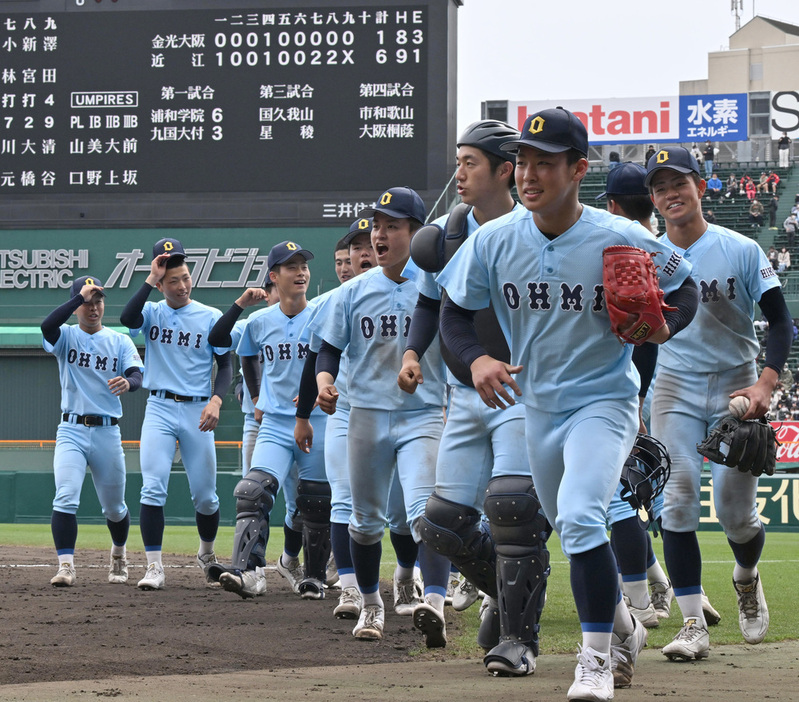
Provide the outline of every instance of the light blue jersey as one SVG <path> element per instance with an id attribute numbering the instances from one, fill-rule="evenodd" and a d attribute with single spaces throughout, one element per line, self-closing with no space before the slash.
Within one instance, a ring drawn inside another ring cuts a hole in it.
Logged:
<path id="1" fill-rule="evenodd" d="M 267 414 L 274 414 L 294 417 L 296 410 L 293 401 L 297 394 L 304 363 L 310 348 L 310 332 L 307 326 L 316 303 L 311 300 L 303 311 L 290 318 L 280 309 L 279 304 L 268 308 L 249 318 L 236 350 L 239 356 L 255 356 L 262 352 L 264 360 L 260 393 L 256 407 Z M 317 415 L 322 411 L 317 408 L 312 412 Z"/>
<path id="2" fill-rule="evenodd" d="M 662 239 L 678 250 L 692 266 L 692 275 L 699 289 L 699 305 L 695 318 L 686 330 L 661 347 L 657 363 L 666 368 L 677 370 L 689 369 L 693 372 L 713 373 L 740 366 L 756 358 L 760 349 L 753 325 L 755 304 L 767 290 L 780 286 L 780 281 L 762 249 L 756 242 L 734 231 L 709 223 L 707 230 L 697 241 L 684 251 L 670 243 L 667 233 Z"/>
<path id="3" fill-rule="evenodd" d="M 444 366 L 437 343 L 432 345 L 420 362 L 425 381 L 412 396 L 399 389 L 396 380 L 396 373 L 401 367 L 410 322 L 418 297 L 418 290 L 411 279 L 399 284 L 387 278 L 382 268 L 375 268 L 345 283 L 331 301 L 331 307 L 320 335 L 326 341 L 338 349 L 347 350 L 349 361 L 348 372 L 351 378 L 358 378 L 358 390 L 357 397 L 350 393 L 350 406 L 368 409 L 418 409 L 444 406 Z"/>
<path id="4" fill-rule="evenodd" d="M 333 306 L 331 301 L 341 289 L 341 286 L 325 293 L 313 300 L 317 303 L 309 323 L 309 329 L 311 333 L 311 350 L 316 353 L 320 350 L 322 339 L 319 335 L 323 329 L 330 312 Z M 347 380 L 349 363 L 346 351 L 341 356 L 335 385 L 339 395 L 337 401 L 337 410 L 346 411 L 350 409 L 347 390 L 348 386 Z"/>
<path id="5" fill-rule="evenodd" d="M 639 224 L 584 205 L 580 219 L 567 231 L 551 240 L 537 228 L 531 212 L 521 208 L 488 223 L 467 239 L 437 279 L 458 306 L 477 311 L 492 303 L 505 337 L 511 340 L 512 363 L 525 366 L 515 379 L 522 389 L 522 402 L 541 411 L 569 411 L 602 400 L 634 398 L 641 381 L 631 361 L 632 346 L 621 345 L 611 330 L 603 293 L 603 249 L 613 245 L 631 245 L 654 253 L 661 286 L 667 293 L 678 288 L 690 273 L 691 266 L 669 245 L 654 238 Z"/>
<path id="6" fill-rule="evenodd" d="M 61 387 L 61 412 L 82 415 L 98 415 L 118 418 L 122 416 L 121 398 L 112 394 L 107 382 L 114 377 L 123 376 L 125 371 L 131 368 L 142 368 L 143 364 L 134 344 L 129 337 L 105 327 L 93 334 L 86 333 L 77 325 L 61 325 L 59 338 L 53 346 L 43 338 L 43 349 L 57 357 Z"/>
<path id="7" fill-rule="evenodd" d="M 221 355 L 230 350 L 211 347 L 207 341 L 209 333 L 222 313 L 218 310 L 195 301 L 177 309 L 171 308 L 164 299 L 158 302 L 146 301 L 142 311 L 144 322 L 140 328 L 129 330 L 132 337 L 145 332 L 145 364 L 143 387 L 149 390 L 164 390 L 180 395 L 196 397 L 210 397 L 212 393 L 213 353 Z"/>

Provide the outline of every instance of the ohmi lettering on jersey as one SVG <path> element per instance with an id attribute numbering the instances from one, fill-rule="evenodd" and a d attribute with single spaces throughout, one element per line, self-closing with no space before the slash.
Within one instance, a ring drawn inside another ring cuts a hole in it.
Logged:
<path id="1" fill-rule="evenodd" d="M 359 325 L 363 338 L 368 339 L 372 339 L 376 334 L 384 338 L 407 337 L 411 320 L 410 316 L 400 316 L 393 314 L 384 314 L 374 318 L 370 316 L 364 316 L 360 318 Z"/>
<path id="2" fill-rule="evenodd" d="M 281 361 L 304 360 L 307 356 L 309 352 L 309 343 L 288 343 L 279 343 L 274 346 L 270 345 L 264 346 L 262 351 L 264 359 L 270 363 L 276 360 Z"/>
<path id="3" fill-rule="evenodd" d="M 709 281 L 699 280 L 698 283 L 700 298 L 700 302 L 705 304 L 709 303 L 718 302 L 723 295 L 730 300 L 736 299 L 736 280 L 733 276 L 726 279 L 726 287 L 721 291 L 719 281 L 715 278 Z"/>
<path id="4" fill-rule="evenodd" d="M 112 360 L 107 356 L 102 356 L 79 351 L 75 349 L 70 349 L 67 355 L 67 363 L 77 365 L 75 367 L 104 372 L 109 371 L 117 374 L 118 360 L 115 356 Z"/>
<path id="5" fill-rule="evenodd" d="M 148 334 L 150 342 L 158 342 L 167 345 L 174 345 L 181 347 L 199 349 L 202 347 L 204 334 L 171 329 L 152 325 L 149 330 Z"/>
<path id="6" fill-rule="evenodd" d="M 560 283 L 555 291 L 548 282 L 534 282 L 527 282 L 526 298 L 530 310 L 550 311 L 555 303 L 562 311 L 572 311 L 579 312 L 583 311 L 586 300 L 583 284 L 577 284 L 572 287 L 566 283 Z M 503 285 L 503 294 L 507 307 L 512 310 L 520 310 L 522 302 L 522 295 L 515 284 L 508 282 Z M 602 285 L 596 285 L 593 289 L 591 297 L 591 312 L 600 312 L 605 309 L 604 298 L 604 290 Z"/>

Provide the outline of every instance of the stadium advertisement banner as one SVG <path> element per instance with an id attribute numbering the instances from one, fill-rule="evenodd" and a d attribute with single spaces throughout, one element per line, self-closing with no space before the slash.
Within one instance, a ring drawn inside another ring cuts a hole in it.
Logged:
<path id="1" fill-rule="evenodd" d="M 744 93 L 730 94 L 696 95 L 679 97 L 679 131 L 682 141 L 708 140 L 715 141 L 744 141 L 748 139 L 748 96 Z"/>
<path id="2" fill-rule="evenodd" d="M 590 145 L 660 142 L 680 142 L 679 123 L 679 97 L 650 97 L 560 100 L 556 101 L 529 101 L 508 103 L 508 119 L 512 125 L 515 120 L 517 128 L 521 129 L 527 116 L 536 112 L 559 105 L 574 113 L 587 128 Z"/>
<path id="3" fill-rule="evenodd" d="M 790 90 L 772 92 L 770 104 L 770 134 L 773 139 L 778 139 L 785 133 L 794 140 L 799 138 L 799 91 Z"/>
<path id="4" fill-rule="evenodd" d="M 756 501 L 759 516 L 764 525 L 769 529 L 780 531 L 799 530 L 799 474 L 777 474 L 770 476 L 761 476 L 758 486 Z M 708 473 L 703 473 L 700 490 L 701 511 L 700 516 L 700 530 L 720 530 L 715 507 L 711 478 Z"/>

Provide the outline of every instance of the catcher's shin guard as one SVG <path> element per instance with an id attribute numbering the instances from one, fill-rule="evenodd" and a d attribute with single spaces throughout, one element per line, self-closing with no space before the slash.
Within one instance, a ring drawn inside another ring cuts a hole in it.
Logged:
<path id="1" fill-rule="evenodd" d="M 232 563 L 233 567 L 242 570 L 251 570 L 258 566 L 265 567 L 265 551 L 269 536 L 269 517 L 278 489 L 278 483 L 274 476 L 263 471 L 253 469 L 238 482 L 234 490 L 237 510 Z"/>
<path id="2" fill-rule="evenodd" d="M 538 656 L 538 635 L 540 614 L 543 609 L 546 581 L 549 571 L 549 553 L 544 544 L 549 533 L 549 526 L 542 512 L 530 476 L 500 476 L 490 480 L 484 505 L 495 544 L 498 600 L 500 620 L 500 647 L 504 641 L 521 642 L 531 647 L 534 654 Z"/>
<path id="3" fill-rule="evenodd" d="M 496 597 L 495 553 L 490 535 L 480 528 L 481 516 L 475 509 L 454 502 L 441 497 L 434 492 L 428 499 L 424 515 L 421 520 L 421 535 L 425 545 L 449 559 L 470 582 L 491 597 Z"/>
<path id="4" fill-rule="evenodd" d="M 326 581 L 326 569 L 331 551 L 330 528 L 331 500 L 331 488 L 327 482 L 310 481 L 301 479 L 298 484 L 297 503 L 298 510 L 302 516 L 303 545 L 306 577 L 313 578 L 322 582 Z"/>

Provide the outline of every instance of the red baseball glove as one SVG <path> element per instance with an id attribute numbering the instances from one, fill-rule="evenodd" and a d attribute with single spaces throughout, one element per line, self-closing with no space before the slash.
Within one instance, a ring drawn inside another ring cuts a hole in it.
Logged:
<path id="1" fill-rule="evenodd" d="M 604 294 L 613 333 L 624 343 L 642 345 L 666 323 L 662 311 L 677 309 L 666 305 L 663 301 L 664 294 L 659 285 L 655 266 L 650 253 L 642 249 L 630 246 L 619 245 L 605 248 L 603 252 L 603 276 Z"/>

